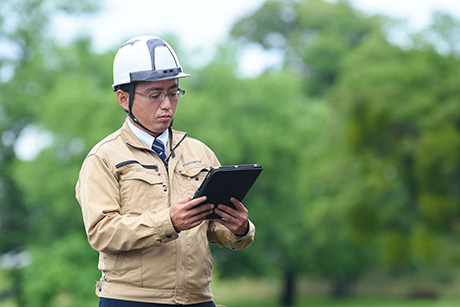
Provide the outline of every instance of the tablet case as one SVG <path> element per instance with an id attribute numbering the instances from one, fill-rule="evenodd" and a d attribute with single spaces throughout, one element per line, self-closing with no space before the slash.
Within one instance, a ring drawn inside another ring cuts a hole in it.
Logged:
<path id="1" fill-rule="evenodd" d="M 246 165 L 239 165 L 223 166 L 211 169 L 202 183 L 195 193 L 194 198 L 197 198 L 203 196 L 207 196 L 205 203 L 211 203 L 215 205 L 222 204 L 229 206 L 235 209 L 235 206 L 230 201 L 230 197 L 234 197 L 242 202 L 247 193 L 263 169 L 262 165 L 256 164 L 248 164 Z M 213 213 L 207 216 L 207 219 L 220 219 L 221 217 L 215 213 Z"/>

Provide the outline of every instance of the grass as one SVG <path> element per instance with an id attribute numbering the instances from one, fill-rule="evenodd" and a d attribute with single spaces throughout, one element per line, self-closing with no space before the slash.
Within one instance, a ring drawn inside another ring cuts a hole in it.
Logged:
<path id="1" fill-rule="evenodd" d="M 332 299 L 327 296 L 329 285 L 324 282 L 316 280 L 303 280 L 298 286 L 298 296 L 295 307 L 326 307 L 330 306 L 345 307 L 439 307 L 452 307 L 460 306 L 460 291 L 458 291 L 458 282 L 439 288 L 440 298 L 435 300 L 409 300 L 405 298 L 412 288 L 422 288 L 427 285 L 431 288 L 433 285 L 417 277 L 417 281 L 405 279 L 389 282 L 380 276 L 370 276 L 370 280 L 364 280 L 355 286 L 355 297 L 343 299 Z M 279 300 L 281 286 L 278 281 L 264 279 L 258 280 L 251 279 L 229 280 L 221 280 L 217 279 L 211 284 L 215 299 L 216 305 L 228 307 L 280 307 Z"/>
<path id="2" fill-rule="evenodd" d="M 314 298 L 300 300 L 293 306 L 298 307 L 456 307 L 460 305 L 460 301 L 455 299 L 446 299 L 434 301 L 411 301 L 388 299 L 375 299 L 357 298 L 341 300 L 336 300 L 321 298 L 314 299 Z M 235 296 L 236 297 L 228 302 L 222 302 L 222 300 L 216 299 L 217 306 L 234 307 L 280 307 L 277 301 L 272 299 L 266 300 L 254 300 L 238 299 L 238 294 L 236 291 Z M 18 307 L 13 300 L 8 300 L 6 301 L 0 301 L 0 307 Z"/>
<path id="3" fill-rule="evenodd" d="M 351 299 L 337 300 L 322 298 L 316 299 L 303 299 L 297 302 L 294 306 L 297 307 L 330 307 L 334 306 L 341 307 L 412 307 L 452 307 L 460 305 L 459 301 L 454 299 L 448 300 L 424 301 L 413 301 L 390 299 L 377 299 L 355 298 Z M 240 301 L 236 300 L 230 303 L 221 305 L 219 306 L 234 307 L 279 307 L 280 305 L 275 301 Z"/>
<path id="4" fill-rule="evenodd" d="M 303 280 L 299 282 L 297 289 L 298 296 L 295 307 L 377 307 L 449 307 L 460 306 L 460 282 L 456 280 L 441 285 L 433 283 L 432 279 L 416 277 L 416 280 L 407 278 L 387 280 L 381 275 L 372 275 L 355 285 L 354 290 L 356 296 L 345 299 L 334 299 L 328 298 L 329 284 L 319 280 Z M 280 281 L 266 278 L 260 279 L 251 279 L 225 280 L 217 278 L 211 284 L 216 305 L 228 307 L 280 307 L 279 301 L 281 285 Z M 412 288 L 419 289 L 424 287 L 433 288 L 440 294 L 440 299 L 434 300 L 409 300 L 405 298 Z M 18 307 L 11 297 L 0 300 L 0 307 Z M 10 286 L 5 275 L 0 271 L 0 293 Z M 93 301 L 98 302 L 95 296 Z"/>

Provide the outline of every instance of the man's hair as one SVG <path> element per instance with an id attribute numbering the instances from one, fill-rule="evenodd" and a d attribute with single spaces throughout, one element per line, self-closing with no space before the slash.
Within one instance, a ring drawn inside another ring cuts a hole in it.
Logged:
<path id="1" fill-rule="evenodd" d="M 118 92 L 116 91 L 121 90 L 125 92 L 129 92 L 130 83 L 125 83 L 127 84 L 123 84 L 115 86 L 114 91 L 114 92 Z"/>

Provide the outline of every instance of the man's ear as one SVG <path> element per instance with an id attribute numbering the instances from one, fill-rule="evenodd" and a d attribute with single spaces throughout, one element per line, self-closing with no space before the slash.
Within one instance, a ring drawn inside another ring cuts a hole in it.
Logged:
<path id="1" fill-rule="evenodd" d="M 128 93 L 123 91 L 121 89 L 116 92 L 117 98 L 119 104 L 125 111 L 129 111 L 129 95 Z"/>

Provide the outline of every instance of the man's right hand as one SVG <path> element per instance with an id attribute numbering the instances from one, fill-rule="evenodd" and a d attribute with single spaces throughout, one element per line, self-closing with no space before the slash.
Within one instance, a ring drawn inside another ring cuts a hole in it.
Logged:
<path id="1" fill-rule="evenodd" d="M 170 214 L 171 220 L 176 231 L 179 232 L 185 230 L 191 229 L 201 224 L 205 220 L 206 216 L 212 213 L 214 208 L 214 204 L 206 204 L 198 206 L 206 200 L 206 195 L 196 199 L 189 197 L 186 199 L 180 200 L 172 205 L 170 209 Z"/>

